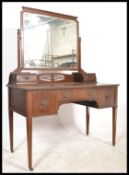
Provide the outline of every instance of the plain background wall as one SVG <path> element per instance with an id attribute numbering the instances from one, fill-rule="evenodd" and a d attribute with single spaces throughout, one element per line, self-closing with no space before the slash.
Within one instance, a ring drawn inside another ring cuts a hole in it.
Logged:
<path id="1" fill-rule="evenodd" d="M 126 8 L 127 4 L 123 2 L 111 3 L 108 2 L 98 3 L 79 2 L 73 3 L 64 2 L 60 3 L 45 2 L 27 3 L 18 2 L 16 3 L 3 3 L 2 8 L 3 26 L 2 33 L 3 39 L 2 37 L 3 45 L 2 43 L 3 57 L 3 117 L 3 138 L 8 138 L 8 111 L 7 90 L 6 85 L 8 82 L 9 73 L 14 70 L 17 66 L 17 30 L 20 26 L 20 11 L 22 6 L 24 6 L 46 10 L 61 13 L 78 16 L 80 27 L 80 35 L 82 40 L 81 45 L 81 63 L 82 67 L 85 71 L 90 73 L 92 72 L 96 73 L 97 77 L 97 81 L 103 83 L 113 83 L 120 84 L 118 91 L 118 108 L 117 131 L 117 135 L 118 137 L 126 134 L 126 66 L 126 31 L 127 28 L 126 23 Z M 67 104 L 60 106 L 60 107 L 58 116 L 51 117 L 53 116 L 48 117 L 48 123 L 48 125 L 50 120 L 56 121 L 60 121 L 64 126 L 76 127 L 80 132 L 85 133 L 85 107 L 83 106 L 72 104 Z M 111 108 L 98 110 L 96 109 L 90 108 L 91 116 L 91 134 L 95 135 L 98 132 L 100 132 L 100 136 L 107 134 L 111 137 L 112 119 L 112 112 Z M 22 117 L 18 117 L 17 118 L 18 114 L 14 113 L 16 130 L 21 128 L 21 134 L 25 134 L 25 119 Z M 41 123 L 47 120 L 47 116 L 46 118 L 41 117 L 33 120 L 34 124 L 39 127 L 38 123 Z M 39 122 L 35 123 L 37 119 Z"/>

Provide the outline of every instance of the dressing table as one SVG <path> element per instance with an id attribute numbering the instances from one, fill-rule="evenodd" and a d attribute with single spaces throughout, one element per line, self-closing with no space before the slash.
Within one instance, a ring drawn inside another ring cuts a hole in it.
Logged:
<path id="1" fill-rule="evenodd" d="M 67 103 L 74 103 L 86 106 L 86 134 L 89 135 L 89 126 L 90 118 L 89 107 L 101 109 L 102 108 L 112 108 L 112 144 L 115 145 L 116 129 L 117 107 L 117 98 L 118 84 L 102 84 L 97 82 L 96 73 L 88 73 L 81 69 L 81 39 L 79 36 L 79 22 L 77 21 L 77 17 L 32 8 L 22 7 L 22 10 L 20 14 L 20 28 L 17 32 L 17 52 L 18 58 L 16 70 L 10 73 L 8 86 L 8 100 L 9 120 L 10 142 L 10 149 L 13 153 L 13 111 L 25 117 L 26 121 L 27 133 L 28 157 L 28 166 L 31 171 L 32 169 L 32 119 L 41 116 L 46 116 L 53 114 L 57 114 L 59 109 L 60 105 Z"/>

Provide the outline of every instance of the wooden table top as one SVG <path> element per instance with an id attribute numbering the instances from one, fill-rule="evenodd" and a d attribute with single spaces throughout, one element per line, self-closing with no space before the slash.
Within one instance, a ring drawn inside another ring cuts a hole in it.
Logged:
<path id="1" fill-rule="evenodd" d="M 66 82 L 68 83 L 64 82 L 66 83 L 62 82 L 64 83 L 52 83 L 36 84 L 31 84 L 33 83 L 29 84 L 8 84 L 7 87 L 22 89 L 27 90 L 37 90 L 52 89 L 66 89 L 77 88 L 81 88 L 96 87 L 111 86 L 118 86 L 118 84 L 112 84 L 96 83 L 92 83 L 78 82 L 80 83 L 76 82 Z"/>

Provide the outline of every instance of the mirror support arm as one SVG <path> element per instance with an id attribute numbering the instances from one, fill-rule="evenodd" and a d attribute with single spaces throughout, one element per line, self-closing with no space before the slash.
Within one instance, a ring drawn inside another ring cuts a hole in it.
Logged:
<path id="1" fill-rule="evenodd" d="M 20 29 L 18 29 L 17 32 L 17 59 L 18 57 L 17 63 L 17 67 L 19 71 L 20 67 Z"/>
<path id="2" fill-rule="evenodd" d="M 81 65 L 81 37 L 79 37 L 78 40 L 79 40 L 78 43 L 79 44 L 78 49 L 79 59 L 79 63 L 78 61 L 79 65 L 79 71 L 80 73 Z"/>

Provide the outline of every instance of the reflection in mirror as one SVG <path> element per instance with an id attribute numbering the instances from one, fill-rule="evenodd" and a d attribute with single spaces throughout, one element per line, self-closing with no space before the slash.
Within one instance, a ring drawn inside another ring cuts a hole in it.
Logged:
<path id="1" fill-rule="evenodd" d="M 24 24 L 23 22 L 24 28 L 23 26 L 24 34 L 24 67 L 27 68 L 77 68 L 77 26 L 76 21 L 72 20 L 65 19 L 42 15 L 32 13 L 24 12 L 23 19 Z"/>

